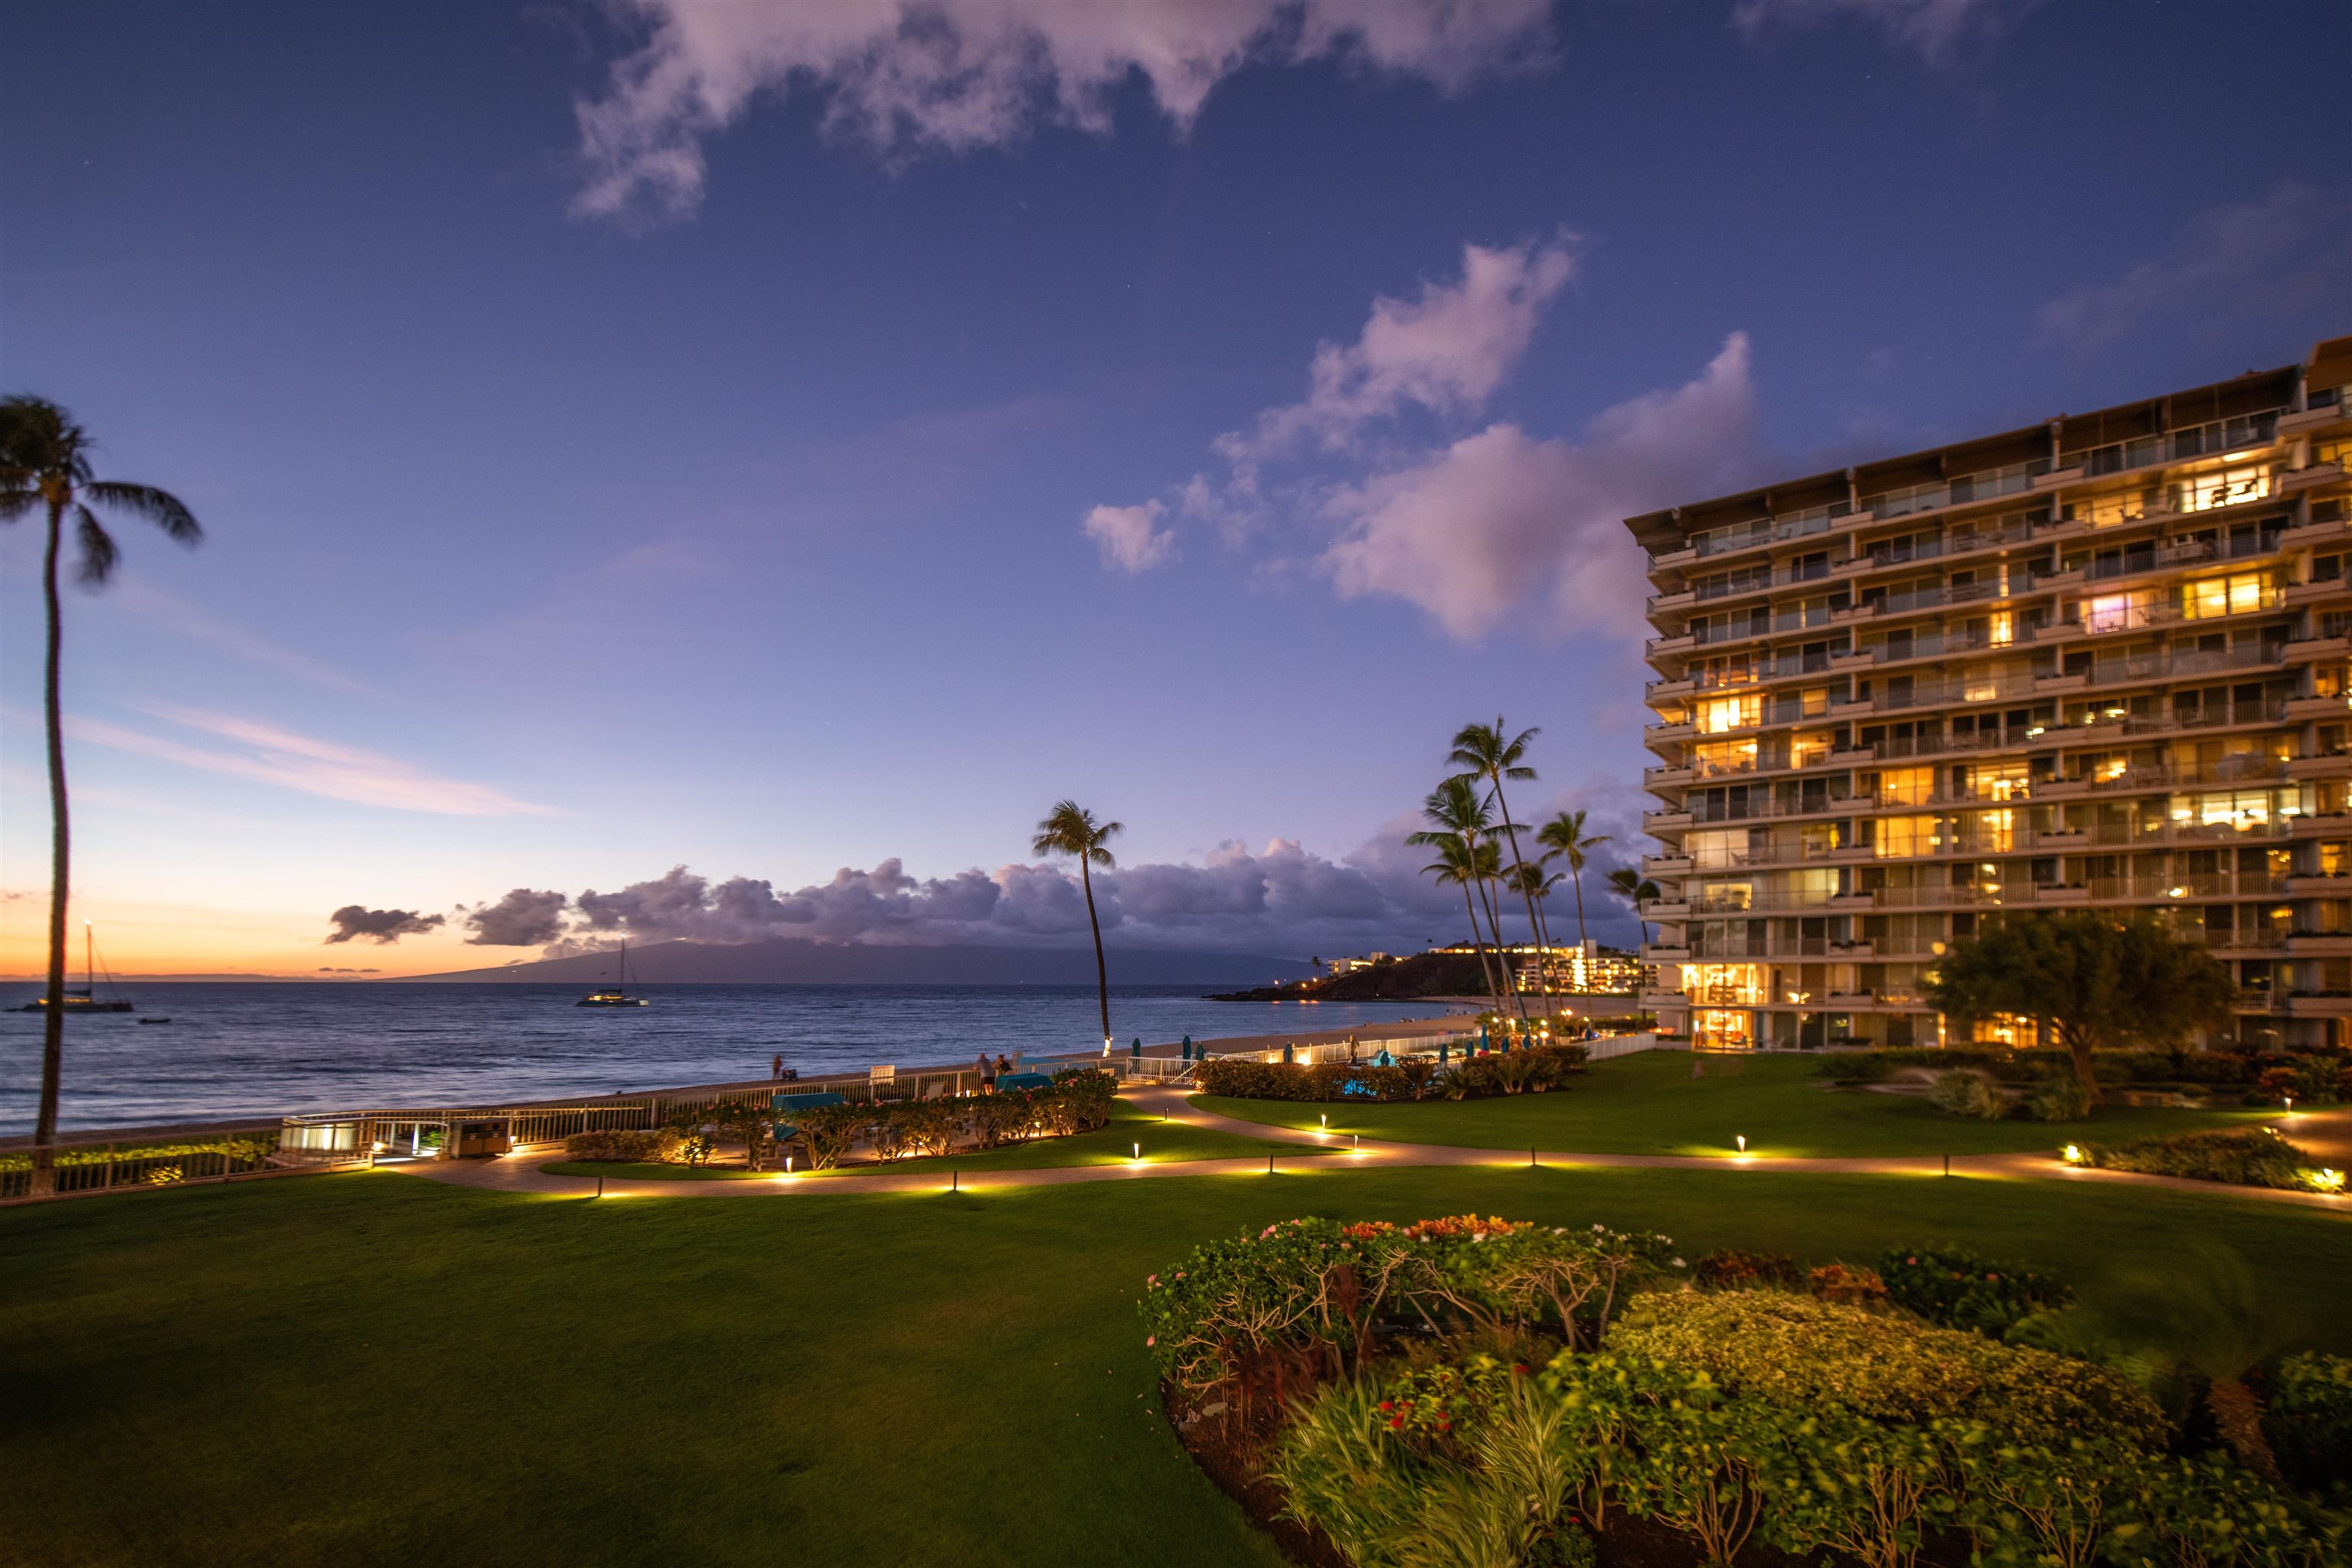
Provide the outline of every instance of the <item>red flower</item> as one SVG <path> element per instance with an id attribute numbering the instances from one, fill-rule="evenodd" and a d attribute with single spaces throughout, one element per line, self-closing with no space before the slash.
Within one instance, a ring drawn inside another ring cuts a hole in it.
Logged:
<path id="1" fill-rule="evenodd" d="M 1404 1424 L 1404 1419 L 1401 1416 L 1391 1417 L 1389 1424 L 1391 1430 L 1402 1429 Z"/>

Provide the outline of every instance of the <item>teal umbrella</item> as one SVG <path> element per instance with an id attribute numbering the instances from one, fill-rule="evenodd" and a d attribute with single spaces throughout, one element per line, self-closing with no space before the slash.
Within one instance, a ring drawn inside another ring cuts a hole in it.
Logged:
<path id="1" fill-rule="evenodd" d="M 1447 1066 L 1450 1060 L 1450 1042 L 1441 1040 L 1439 1064 L 1441 1068 Z"/>
<path id="2" fill-rule="evenodd" d="M 1294 1065 L 1296 1060 L 1295 1048 L 1295 1043 L 1286 1043 L 1283 1051 L 1283 1060 L 1286 1065 Z"/>
<path id="3" fill-rule="evenodd" d="M 1139 1059 L 1142 1054 L 1142 1046 L 1139 1037 L 1133 1039 L 1130 1049 L 1130 1057 L 1134 1059 Z"/>
<path id="4" fill-rule="evenodd" d="M 1183 1037 L 1181 1044 L 1181 1059 L 1189 1061 L 1192 1058 L 1193 1047 L 1189 1034 Z"/>
<path id="5" fill-rule="evenodd" d="M 1479 1042 L 1479 1051 L 1483 1053 L 1489 1049 L 1488 1026 L 1482 1022 L 1480 1032 Z"/>

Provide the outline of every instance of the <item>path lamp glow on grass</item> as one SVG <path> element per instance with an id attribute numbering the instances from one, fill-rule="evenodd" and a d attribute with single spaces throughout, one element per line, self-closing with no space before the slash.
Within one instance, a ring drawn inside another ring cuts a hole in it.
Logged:
<path id="1" fill-rule="evenodd" d="M 2305 1172 L 2305 1180 L 2313 1190 L 2325 1194 L 2340 1195 L 2346 1191 L 2347 1179 L 2344 1171 L 2332 1168 L 2321 1168 Z"/>
<path id="2" fill-rule="evenodd" d="M 2084 1163 L 2084 1155 L 2079 1144 L 2069 1142 L 2063 1146 L 2062 1152 L 2064 1162 L 2070 1165 L 2080 1165 Z"/>

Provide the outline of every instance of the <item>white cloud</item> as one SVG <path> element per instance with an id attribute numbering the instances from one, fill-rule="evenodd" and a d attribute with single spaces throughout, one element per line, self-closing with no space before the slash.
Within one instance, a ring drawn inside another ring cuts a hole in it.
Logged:
<path id="1" fill-rule="evenodd" d="M 194 639 L 205 642 L 247 660 L 281 670 L 322 686 L 357 695 L 382 697 L 375 689 L 310 656 L 280 646 L 241 626 L 220 620 L 186 601 L 127 573 L 117 575 L 100 602 L 151 623 L 159 623 Z"/>
<path id="2" fill-rule="evenodd" d="M 191 710 L 157 707 L 156 717 L 243 745 L 240 752 L 214 750 L 81 717 L 68 718 L 67 731 L 80 742 L 175 763 L 181 765 L 354 804 L 391 809 L 459 816 L 554 815 L 551 808 L 525 802 L 483 784 L 438 777 L 401 761 L 366 751 L 320 741 L 261 721 Z"/>
<path id="3" fill-rule="evenodd" d="M 1546 243 L 1528 241 L 1502 250 L 1465 244 L 1461 279 L 1451 284 L 1424 283 L 1414 300 L 1378 297 L 1356 342 L 1318 344 L 1310 370 L 1308 395 L 1301 403 L 1260 413 L 1254 432 L 1227 434 L 1215 443 L 1220 453 L 1237 465 L 1254 462 L 1308 442 L 1328 450 L 1349 447 L 1367 426 L 1414 405 L 1445 417 L 1474 413 L 1485 405 L 1523 358 L 1545 308 L 1575 271 L 1577 237 L 1564 230 Z"/>
<path id="4" fill-rule="evenodd" d="M 1515 425 L 1496 424 L 1406 467 L 1342 488 L 1325 503 L 1342 531 L 1320 560 L 1341 597 L 1385 594 L 1423 608 L 1457 639 L 1477 638 L 1531 603 L 1546 628 L 1633 634 L 1643 621 L 1644 587 L 1640 552 L 1622 524 L 1628 515 L 1739 487 L 1763 463 L 1747 336 L 1735 332 L 1697 378 L 1680 387 L 1647 394 L 1610 409 L 1591 423 L 1580 442 L 1531 437 Z"/>
<path id="5" fill-rule="evenodd" d="M 1174 537 L 1172 531 L 1155 527 L 1167 508 L 1156 499 L 1139 505 L 1123 506 L 1097 505 L 1083 521 L 1082 531 L 1097 544 L 1105 565 L 1133 575 L 1164 563 L 1173 557 Z"/>
<path id="6" fill-rule="evenodd" d="M 1990 41 L 2040 0 L 1739 0 L 1733 12 L 1734 25 L 1752 38 L 1774 26 L 1815 27 L 1850 21 L 1876 26 L 1895 45 L 1914 51 L 1930 65 L 1941 64 L 1969 41 Z"/>
<path id="7" fill-rule="evenodd" d="M 2213 207 L 2194 216 L 2169 258 L 2139 263 L 2112 283 L 2080 289 L 2047 303 L 2039 315 L 2043 334 L 2084 353 L 2125 337 L 2152 317 L 2192 310 L 2210 315 L 2219 301 L 2234 293 L 2247 305 L 2299 305 L 2311 299 L 2341 298 L 2352 283 L 2352 234 L 2347 234 L 2346 201 L 2288 179 L 2258 200 Z"/>
<path id="8" fill-rule="evenodd" d="M 645 28 L 643 46 L 614 63 L 603 97 L 576 105 L 586 178 L 574 209 L 586 216 L 683 216 L 699 204 L 705 179 L 704 140 L 740 120 L 759 96 L 812 95 L 823 100 L 825 131 L 890 161 L 1013 144 L 1048 122 L 1106 134 L 1118 89 L 1139 75 L 1160 111 L 1181 132 L 1190 125 L 1218 82 L 1245 67 L 1336 59 L 1457 92 L 1485 75 L 1544 64 L 1549 42 L 1547 0 L 961 0 L 950 6 L 917 0 L 625 0 L 628 16 Z"/>

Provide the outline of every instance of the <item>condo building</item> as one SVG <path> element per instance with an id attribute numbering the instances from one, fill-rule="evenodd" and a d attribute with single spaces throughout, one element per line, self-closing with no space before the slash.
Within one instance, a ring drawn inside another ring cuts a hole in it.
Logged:
<path id="1" fill-rule="evenodd" d="M 2081 909 L 2151 910 L 2227 964 L 2241 989 L 2230 1031 L 2207 1045 L 2344 1045 L 2352 1011 L 2352 783 L 2347 631 L 2352 631 L 2352 337 L 2321 342 L 2300 364 L 1628 520 L 1651 571 L 1649 834 L 1664 847 L 1643 863 L 1662 895 L 1645 905 L 1660 1026 L 1715 1048 L 1962 1042 L 1922 999 L 1921 974 L 1988 920 Z M 1981 1023 L 1973 1038 L 2034 1044 L 2031 1019 Z"/>

